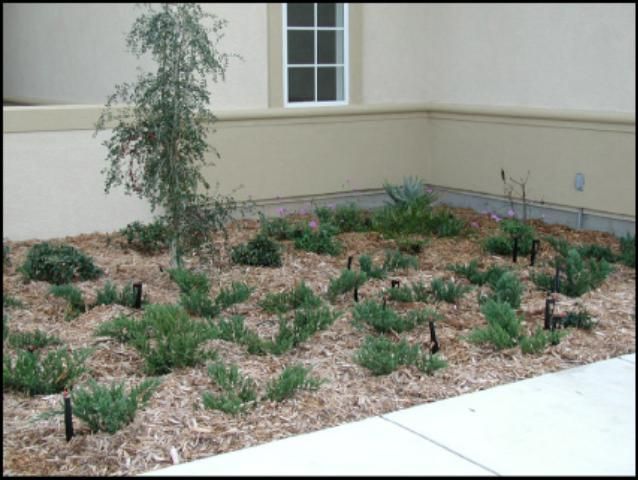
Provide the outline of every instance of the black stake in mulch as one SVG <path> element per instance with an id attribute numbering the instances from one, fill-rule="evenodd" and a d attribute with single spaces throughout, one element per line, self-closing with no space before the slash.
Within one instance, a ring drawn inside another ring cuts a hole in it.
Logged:
<path id="1" fill-rule="evenodd" d="M 383 297 L 383 302 L 382 309 L 385 310 L 386 310 L 386 305 L 387 299 L 385 295 Z"/>
<path id="2" fill-rule="evenodd" d="M 359 302 L 358 289 L 359 288 L 355 287 L 354 292 L 354 301 L 358 303 Z"/>
<path id="3" fill-rule="evenodd" d="M 512 261 L 517 264 L 518 248 L 519 238 L 517 237 L 513 237 L 513 254 Z"/>
<path id="4" fill-rule="evenodd" d="M 349 256 L 348 258 L 347 269 L 350 270 L 351 270 L 352 263 L 353 259 L 353 256 Z"/>
<path id="5" fill-rule="evenodd" d="M 391 281 L 391 288 L 399 287 L 400 285 L 400 280 L 398 279 L 394 279 L 392 280 Z"/>
<path id="6" fill-rule="evenodd" d="M 64 412 L 65 426 L 66 442 L 70 441 L 74 434 L 73 430 L 72 417 L 72 413 L 71 400 L 69 396 L 66 387 L 63 394 L 64 402 Z"/>
<path id="7" fill-rule="evenodd" d="M 533 240 L 530 261 L 530 266 L 534 266 L 536 256 L 540 248 L 540 240 L 536 239 L 537 240 Z"/>
<path id="8" fill-rule="evenodd" d="M 547 330 L 554 329 L 552 328 L 553 320 L 553 315 L 555 304 L 555 299 L 548 296 L 546 299 L 545 311 L 544 324 L 544 329 Z M 549 308 L 551 304 L 551 309 Z"/>
<path id="9" fill-rule="evenodd" d="M 555 276 L 553 284 L 553 292 L 558 293 L 560 289 L 560 266 L 557 262 Z"/>
<path id="10" fill-rule="evenodd" d="M 440 350 L 440 347 L 437 339 L 435 330 L 434 321 L 429 320 L 429 327 L 431 340 L 432 344 L 431 349 L 431 353 L 432 355 L 436 353 Z"/>
<path id="11" fill-rule="evenodd" d="M 142 290 L 142 284 L 143 283 L 139 282 L 133 284 L 133 288 L 135 293 L 135 299 L 134 308 L 139 309 L 141 308 Z"/>

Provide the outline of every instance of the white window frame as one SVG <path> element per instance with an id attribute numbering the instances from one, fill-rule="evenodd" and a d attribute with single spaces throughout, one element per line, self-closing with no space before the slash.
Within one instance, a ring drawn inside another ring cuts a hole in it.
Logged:
<path id="1" fill-rule="evenodd" d="M 314 67 L 315 85 L 314 97 L 316 100 L 318 85 L 317 78 L 318 67 L 343 67 L 344 77 L 344 99 L 333 101 L 289 102 L 288 77 L 288 51 L 287 47 L 288 43 L 287 8 L 289 4 L 283 4 L 282 14 L 283 26 L 283 83 L 284 89 L 283 93 L 284 107 L 312 107 L 335 106 L 344 106 L 349 104 L 349 5 L 343 2 L 343 27 L 320 27 L 316 25 L 318 17 L 317 12 L 317 3 L 313 3 L 314 9 L 314 13 L 315 25 L 311 27 L 290 27 L 294 30 L 308 30 L 314 32 L 315 63 L 311 64 L 295 64 L 295 67 Z M 343 30 L 343 64 L 316 64 L 318 43 L 317 42 L 317 32 L 321 30 L 336 31 Z"/>

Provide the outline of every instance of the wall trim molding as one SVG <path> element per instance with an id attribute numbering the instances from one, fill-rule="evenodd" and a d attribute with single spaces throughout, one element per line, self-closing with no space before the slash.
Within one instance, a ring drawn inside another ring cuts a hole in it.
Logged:
<path id="1" fill-rule="evenodd" d="M 469 116 L 475 116 L 506 121 L 528 120 L 558 122 L 573 122 L 587 124 L 606 124 L 635 130 L 635 113 L 617 112 L 600 112 L 524 107 L 512 107 L 423 103 L 406 104 L 353 105 L 332 107 L 247 109 L 242 109 L 214 112 L 220 122 L 258 121 L 279 119 L 290 120 L 360 116 L 404 114 L 422 114 L 434 119 L 458 119 Z M 42 106 L 3 106 L 3 133 L 19 133 L 45 131 L 94 130 L 97 119 L 104 106 L 100 105 L 46 105 Z"/>

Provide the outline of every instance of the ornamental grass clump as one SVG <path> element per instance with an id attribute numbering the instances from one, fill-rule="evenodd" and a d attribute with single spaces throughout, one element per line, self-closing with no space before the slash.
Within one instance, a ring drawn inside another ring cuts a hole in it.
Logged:
<path id="1" fill-rule="evenodd" d="M 255 289 L 242 282 L 232 282 L 230 288 L 222 287 L 215 299 L 215 304 L 220 310 L 224 310 L 233 305 L 246 301 Z"/>
<path id="2" fill-rule="evenodd" d="M 301 283 L 295 286 L 292 290 L 280 293 L 267 293 L 266 297 L 258 304 L 267 312 L 270 313 L 284 313 L 290 310 L 300 308 L 312 308 L 319 307 L 322 302 L 321 298 L 315 295 L 312 289 L 307 286 L 303 280 Z"/>
<path id="3" fill-rule="evenodd" d="M 202 397 L 203 403 L 206 408 L 218 410 L 234 415 L 245 411 L 249 405 L 254 404 L 257 399 L 257 395 L 255 382 L 250 378 L 242 375 L 237 366 L 233 364 L 226 366 L 221 362 L 217 362 L 208 366 L 208 375 L 217 385 L 222 391 L 222 393 L 215 395 L 209 392 L 203 392 Z"/>
<path id="4" fill-rule="evenodd" d="M 273 401 L 280 402 L 293 396 L 299 390 L 317 390 L 323 381 L 317 378 L 310 377 L 310 369 L 306 368 L 299 364 L 294 365 L 287 366 L 278 377 L 267 384 L 266 390 L 266 394 L 264 398 Z"/>
<path id="5" fill-rule="evenodd" d="M 280 246 L 273 240 L 263 233 L 260 233 L 247 243 L 232 247 L 231 256 L 233 263 L 242 265 L 271 267 L 279 267 L 282 265 L 281 250 Z"/>
<path id="6" fill-rule="evenodd" d="M 498 302 L 504 302 L 509 303 L 512 308 L 517 309 L 521 306 L 521 297 L 523 290 L 522 284 L 514 272 L 509 272 L 509 271 L 502 274 L 492 285 L 492 294 L 488 297 Z"/>
<path id="7" fill-rule="evenodd" d="M 338 296 L 359 288 L 367 281 L 367 276 L 365 272 L 358 272 L 351 270 L 343 269 L 339 277 L 330 279 L 328 287 L 327 296 L 330 301 L 335 301 Z"/>
<path id="8" fill-rule="evenodd" d="M 18 269 L 27 279 L 44 281 L 58 285 L 66 284 L 75 281 L 93 280 L 103 275 L 103 271 L 93 263 L 92 258 L 73 247 L 65 244 L 57 245 L 44 242 L 35 245 L 30 248 L 25 261 Z"/>
<path id="9" fill-rule="evenodd" d="M 144 380 L 135 387 L 131 388 L 127 394 L 123 383 L 113 383 L 109 386 L 101 385 L 92 379 L 88 381 L 87 388 L 75 388 L 71 394 L 73 414 L 86 423 L 92 433 L 103 432 L 113 434 L 133 421 L 138 410 L 146 404 L 160 384 L 160 379 L 150 378 Z"/>
<path id="10" fill-rule="evenodd" d="M 537 354 L 543 352 L 548 345 L 552 345 L 554 346 L 559 344 L 561 339 L 567 333 L 556 330 L 550 331 L 544 331 L 541 327 L 537 327 L 533 335 L 529 336 L 522 336 L 520 339 L 520 344 L 522 353 L 527 354 Z"/>
<path id="11" fill-rule="evenodd" d="M 473 330 L 468 337 L 469 341 L 475 343 L 491 343 L 495 348 L 499 350 L 512 347 L 516 345 L 520 336 L 521 320 L 516 314 L 513 308 L 507 302 L 500 302 L 490 299 L 480 308 L 487 321 L 489 326 Z"/>
<path id="12" fill-rule="evenodd" d="M 406 285 L 392 288 L 387 291 L 388 300 L 407 303 L 414 301 L 412 288 Z"/>
<path id="13" fill-rule="evenodd" d="M 93 350 L 89 349 L 81 349 L 70 352 L 67 348 L 62 348 L 49 352 L 43 359 L 37 351 L 19 350 L 15 361 L 8 355 L 3 356 L 3 389 L 27 393 L 31 396 L 35 395 L 59 393 L 66 388 L 70 388 L 86 370 L 84 363 Z"/>
<path id="14" fill-rule="evenodd" d="M 413 329 L 416 325 L 415 318 L 408 316 L 401 316 L 393 310 L 378 303 L 373 300 L 367 300 L 356 305 L 353 310 L 353 323 L 358 326 L 364 323 L 373 327 L 377 332 L 384 333 L 393 331 L 399 333 Z"/>
<path id="15" fill-rule="evenodd" d="M 93 306 L 117 304 L 131 308 L 134 308 L 136 304 L 136 292 L 131 281 L 129 282 L 120 289 L 119 293 L 116 286 L 110 280 L 106 282 L 103 288 L 97 291 L 95 304 Z M 141 301 L 141 305 L 148 304 L 148 299 L 146 293 Z"/>

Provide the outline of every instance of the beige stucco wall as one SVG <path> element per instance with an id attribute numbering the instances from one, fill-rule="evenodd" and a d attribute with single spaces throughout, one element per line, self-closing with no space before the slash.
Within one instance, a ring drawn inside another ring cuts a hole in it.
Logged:
<path id="1" fill-rule="evenodd" d="M 27 3 L 23 4 L 3 4 L 3 97 L 7 98 L 51 104 L 102 104 L 113 91 L 114 85 L 134 80 L 137 74 L 136 67 L 148 68 L 153 65 L 146 58 L 139 61 L 126 50 L 125 38 L 140 10 L 133 4 L 82 4 Z M 217 4 L 202 4 L 204 10 L 229 21 L 219 46 L 222 52 L 241 54 L 243 60 L 231 59 L 225 82 L 209 83 L 212 106 L 216 109 L 239 109 L 262 108 L 267 107 L 267 77 L 266 4 Z"/>
<path id="2" fill-rule="evenodd" d="M 600 3 L 596 4 L 409 4 L 394 3 L 390 4 L 363 4 L 363 101 L 368 104 L 430 102 L 470 105 L 492 105 L 604 111 L 635 112 L 635 4 Z"/>
<path id="3" fill-rule="evenodd" d="M 433 186 L 498 196 L 503 194 L 500 167 L 516 179 L 525 176 L 529 168 L 529 200 L 542 201 L 548 206 L 564 206 L 635 219 L 635 116 L 631 114 L 595 114 L 573 111 L 463 107 L 435 104 L 414 104 L 409 106 L 306 109 L 272 109 L 220 112 L 216 130 L 209 139 L 222 155 L 215 167 L 204 170 L 211 185 L 219 180 L 222 194 L 244 185 L 235 195 L 239 200 L 249 198 L 265 204 L 289 199 L 347 195 L 380 190 L 385 180 L 398 184 L 404 176 L 417 175 Z M 131 221 L 151 219 L 145 203 L 118 191 L 106 197 L 103 193 L 105 150 L 93 136 L 92 125 L 101 107 L 3 108 L 3 233 L 11 239 L 44 238 L 96 231 L 114 231 Z M 574 174 L 585 174 L 585 191 L 574 190 Z"/>

